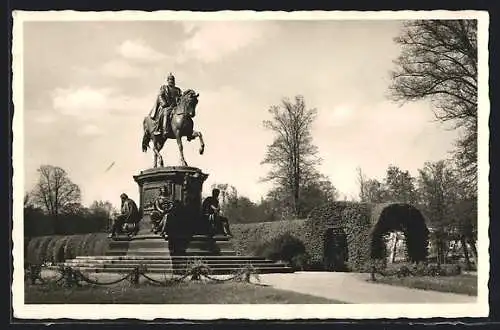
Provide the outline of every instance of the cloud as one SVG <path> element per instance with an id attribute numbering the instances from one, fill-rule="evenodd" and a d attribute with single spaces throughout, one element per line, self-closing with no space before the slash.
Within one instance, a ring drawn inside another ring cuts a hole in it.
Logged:
<path id="1" fill-rule="evenodd" d="M 69 115 L 81 117 L 92 117 L 99 116 L 104 109 L 110 106 L 109 100 L 112 93 L 112 89 L 96 89 L 88 87 L 84 87 L 75 89 L 71 88 L 66 89 L 60 88 L 56 88 L 53 92 L 52 99 L 54 108 L 64 115 Z"/>
<path id="2" fill-rule="evenodd" d="M 337 106 L 328 114 L 328 118 L 327 121 L 330 126 L 340 126 L 348 124 L 353 118 L 353 108 L 356 108 L 351 105 L 346 104 L 342 104 L 342 105 Z"/>
<path id="3" fill-rule="evenodd" d="M 154 101 L 153 96 L 134 97 L 118 93 L 114 88 L 102 88 L 80 87 L 78 88 L 56 88 L 52 94 L 52 101 L 54 109 L 65 115 L 79 117 L 83 119 L 94 119 L 102 116 L 109 115 L 111 111 L 122 114 L 135 113 L 142 109 L 144 113 L 148 112 Z"/>
<path id="4" fill-rule="evenodd" d="M 188 22 L 184 24 L 184 31 L 191 35 L 184 43 L 178 57 L 179 61 L 184 61 L 190 58 L 194 58 L 206 62 L 214 62 L 219 60 L 228 54 L 233 53 L 271 35 L 276 31 L 276 27 L 271 23 L 257 22 L 259 23 L 247 22 L 210 22 L 198 23 Z"/>
<path id="5" fill-rule="evenodd" d="M 160 61 L 166 58 L 166 55 L 159 52 L 144 42 L 140 40 L 127 40 L 122 42 L 118 48 L 118 53 L 123 57 L 127 59 L 143 61 L 154 61 L 152 62 Z"/>
<path id="6" fill-rule="evenodd" d="M 88 124 L 90 125 L 86 125 L 81 128 L 78 133 L 79 135 L 88 136 L 93 136 L 100 135 L 102 134 L 102 130 L 101 132 L 100 128 L 93 124 Z"/>
<path id="7" fill-rule="evenodd" d="M 55 114 L 51 113 L 44 113 L 46 114 L 41 114 L 33 117 L 29 117 L 29 118 L 33 118 L 34 121 L 41 124 L 50 124 L 56 121 L 57 120 L 57 116 Z M 38 111 L 30 111 L 28 112 L 35 113 L 41 113 Z"/>
<path id="8" fill-rule="evenodd" d="M 139 67 L 132 65 L 126 61 L 120 59 L 117 59 L 106 62 L 101 69 L 101 73 L 106 75 L 111 76 L 118 78 L 135 78 L 143 76 L 145 73 L 144 69 L 140 69 Z"/>

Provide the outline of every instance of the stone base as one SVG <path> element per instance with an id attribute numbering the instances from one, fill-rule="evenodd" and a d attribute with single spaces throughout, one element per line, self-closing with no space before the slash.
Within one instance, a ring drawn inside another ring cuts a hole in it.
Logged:
<path id="1" fill-rule="evenodd" d="M 207 230 L 201 218 L 202 190 L 203 183 L 207 179 L 208 174 L 203 173 L 201 169 L 195 167 L 181 166 L 169 166 L 165 167 L 153 168 L 141 171 L 140 174 L 133 176 L 139 187 L 140 199 L 138 204 L 142 213 L 142 219 L 140 223 L 140 234 L 145 235 L 151 233 L 151 227 L 150 215 L 153 209 L 154 202 L 158 195 L 161 187 L 165 186 L 169 186 L 171 191 L 170 199 L 176 201 L 180 207 L 180 216 L 176 217 L 176 224 L 173 225 L 175 232 L 181 235 L 202 234 L 208 234 Z"/>
<path id="2" fill-rule="evenodd" d="M 193 236 L 183 244 L 172 244 L 175 240 L 150 234 L 152 235 L 138 235 L 130 239 L 124 238 L 110 239 L 108 251 L 106 255 L 114 256 L 135 255 L 149 255 L 164 256 L 179 255 L 194 256 L 198 255 L 211 256 L 225 255 L 226 256 L 235 256 L 236 254 L 229 239 L 224 236 L 216 236 L 212 237 L 205 235 L 197 235 Z M 174 249 L 174 246 L 182 248 Z"/>

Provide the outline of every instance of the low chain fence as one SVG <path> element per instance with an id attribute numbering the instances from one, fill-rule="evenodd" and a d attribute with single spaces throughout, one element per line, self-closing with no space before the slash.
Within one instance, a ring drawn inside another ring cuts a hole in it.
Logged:
<path id="1" fill-rule="evenodd" d="M 58 274 L 57 278 L 42 278 L 42 271 L 45 265 L 41 264 L 27 264 L 25 271 L 25 280 L 30 282 L 31 285 L 42 284 L 55 284 L 66 287 L 82 286 L 82 283 L 98 286 L 114 285 L 126 281 L 134 285 L 139 285 L 141 277 L 145 279 L 147 283 L 160 286 L 170 286 L 184 282 L 187 280 L 196 281 L 200 281 L 204 279 L 215 282 L 225 282 L 234 281 L 251 283 L 252 278 L 259 282 L 260 280 L 258 271 L 253 265 L 248 264 L 235 271 L 225 278 L 220 278 L 213 274 L 213 270 L 208 265 L 197 262 L 186 269 L 183 275 L 172 275 L 171 278 L 160 280 L 148 275 L 148 270 L 146 266 L 141 264 L 133 268 L 132 270 L 116 280 L 106 281 L 100 281 L 90 278 L 76 267 L 61 265 L 55 269 Z"/>

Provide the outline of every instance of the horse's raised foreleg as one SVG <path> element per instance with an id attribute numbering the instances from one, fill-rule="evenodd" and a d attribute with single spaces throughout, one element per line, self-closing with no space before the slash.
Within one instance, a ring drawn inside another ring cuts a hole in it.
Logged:
<path id="1" fill-rule="evenodd" d="M 182 139 L 181 135 L 179 131 L 177 131 L 175 135 L 176 135 L 176 140 L 178 145 L 181 161 L 182 165 L 184 166 L 188 166 L 186 161 L 185 160 L 183 152 L 183 148 Z"/>
<path id="2" fill-rule="evenodd" d="M 197 131 L 193 131 L 192 135 L 187 139 L 190 141 L 198 137 L 200 142 L 199 154 L 202 155 L 204 152 L 205 145 L 204 142 L 203 137 L 201 132 Z"/>

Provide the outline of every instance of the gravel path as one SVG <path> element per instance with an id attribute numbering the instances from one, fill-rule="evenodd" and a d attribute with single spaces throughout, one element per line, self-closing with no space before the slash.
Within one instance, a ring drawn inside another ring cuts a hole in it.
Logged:
<path id="1" fill-rule="evenodd" d="M 329 272 L 297 272 L 290 274 L 266 274 L 260 275 L 260 282 L 278 289 L 286 290 L 313 295 L 349 303 L 474 303 L 477 298 L 473 296 L 415 289 L 375 283 L 366 281 L 370 275 L 368 274 Z"/>

